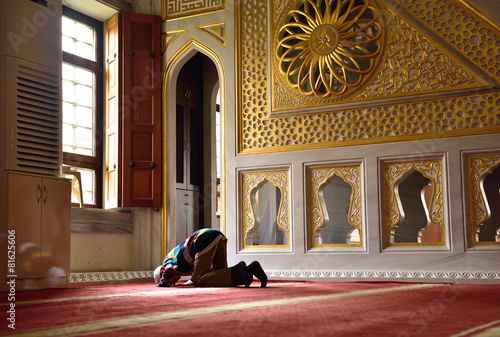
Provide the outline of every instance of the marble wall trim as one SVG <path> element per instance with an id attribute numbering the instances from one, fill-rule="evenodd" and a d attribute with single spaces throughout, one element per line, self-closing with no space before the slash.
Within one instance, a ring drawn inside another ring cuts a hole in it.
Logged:
<path id="1" fill-rule="evenodd" d="M 146 281 L 150 280 L 154 285 L 153 276 L 153 270 L 149 271 L 128 271 L 106 272 L 96 272 L 74 273 L 70 273 L 69 284 L 72 285 L 103 284 L 125 283 L 137 281 Z"/>
<path id="2" fill-rule="evenodd" d="M 277 278 L 300 280 L 318 279 L 320 281 L 336 281 L 351 282 L 357 280 L 370 280 L 385 281 L 390 280 L 401 281 L 418 280 L 424 282 L 454 282 L 455 280 L 470 281 L 487 281 L 493 283 L 500 283 L 500 272 L 496 271 L 450 271 L 400 270 L 396 271 L 392 270 L 266 270 L 266 274 L 270 279 Z"/>
<path id="3" fill-rule="evenodd" d="M 500 283 L 500 272 L 496 271 L 448 271 L 416 270 L 401 270 L 397 271 L 391 270 L 266 270 L 267 276 L 272 279 L 309 280 L 313 279 L 325 282 L 336 281 L 349 282 L 362 280 L 391 281 L 406 281 L 414 280 L 422 282 L 451 282 L 462 283 L 471 282 Z M 71 273 L 69 281 L 69 285 L 103 284 L 124 283 L 138 281 L 149 281 L 153 282 L 153 270 L 147 271 L 96 272 L 82 273 Z"/>

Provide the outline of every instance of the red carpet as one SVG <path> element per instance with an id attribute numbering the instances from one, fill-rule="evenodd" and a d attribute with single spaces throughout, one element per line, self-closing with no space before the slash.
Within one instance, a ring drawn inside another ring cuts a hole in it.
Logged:
<path id="1" fill-rule="evenodd" d="M 15 306 L 15 330 L 9 328 L 8 314 L 9 306 L 8 293 L 1 293 L 2 319 L 0 334 L 26 336 L 143 336 L 158 335 L 163 336 L 347 336 L 477 336 L 481 332 L 500 337 L 500 285 L 467 285 L 358 282 L 354 283 L 289 282 L 271 281 L 266 288 L 260 288 L 258 282 L 254 282 L 251 288 L 196 288 L 189 286 L 179 286 L 171 288 L 158 288 L 152 283 L 138 283 L 110 286 L 86 286 L 38 291 L 24 291 L 16 293 Z"/>

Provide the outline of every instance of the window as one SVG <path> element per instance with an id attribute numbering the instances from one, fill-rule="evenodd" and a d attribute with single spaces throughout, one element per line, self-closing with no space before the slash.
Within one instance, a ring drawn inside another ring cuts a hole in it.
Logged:
<path id="1" fill-rule="evenodd" d="M 103 81 L 102 76 L 103 48 L 103 26 L 101 22 L 65 7 L 64 6 L 62 21 L 62 44 L 63 54 L 62 77 L 62 109 L 63 119 L 62 124 L 63 164 L 81 173 L 83 200 L 85 207 L 101 207 L 102 165 L 102 139 Z M 72 203 L 77 203 L 77 199 L 73 196 Z"/>

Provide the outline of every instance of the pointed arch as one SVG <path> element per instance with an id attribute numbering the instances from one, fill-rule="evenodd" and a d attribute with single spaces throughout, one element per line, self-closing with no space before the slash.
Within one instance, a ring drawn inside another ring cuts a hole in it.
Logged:
<path id="1" fill-rule="evenodd" d="M 225 79 L 223 67 L 221 60 L 214 50 L 194 39 L 191 39 L 185 44 L 168 60 L 163 74 L 162 101 L 162 196 L 161 231 L 161 248 L 162 260 L 168 251 L 168 247 L 173 247 L 177 244 L 175 241 L 176 200 L 175 167 L 175 151 L 167 151 L 175 147 L 175 137 L 168 136 L 175 133 L 175 115 L 176 93 L 176 85 L 180 71 L 187 61 L 199 52 L 209 58 L 214 64 L 217 70 L 218 80 L 218 86 L 220 90 L 220 105 L 221 121 L 225 121 Z M 221 230 L 225 233 L 225 183 L 223 178 L 221 188 Z M 224 143 L 225 127 L 224 122 L 221 123 L 222 163 L 222 172 L 225 172 L 225 158 Z M 213 93 L 210 93 L 211 97 L 215 97 Z"/>

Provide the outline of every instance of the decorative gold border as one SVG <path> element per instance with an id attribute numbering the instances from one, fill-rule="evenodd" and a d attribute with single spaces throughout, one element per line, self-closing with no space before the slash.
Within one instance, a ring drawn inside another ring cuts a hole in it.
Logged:
<path id="1" fill-rule="evenodd" d="M 211 0 L 209 1 L 216 2 L 220 2 L 220 4 L 216 6 L 208 7 L 200 7 L 195 10 L 189 10 L 184 13 L 181 13 L 173 15 L 169 15 L 168 6 L 169 0 L 162 0 L 161 6 L 162 18 L 163 21 L 169 21 L 188 18 L 196 16 L 224 11 L 226 7 L 226 3 L 225 0 Z M 193 0 L 190 1 L 190 7 L 195 7 L 196 5 Z M 204 0 L 205 4 L 210 0 Z M 182 0 L 176 0 L 179 2 Z M 201 0 L 197 2 L 202 2 Z"/>
<path id="2" fill-rule="evenodd" d="M 192 47 L 212 57 L 217 69 L 220 69 L 220 75 L 219 82 L 221 105 L 220 113 L 221 122 L 221 141 L 222 147 L 221 158 L 222 164 L 221 199 L 221 231 L 226 234 L 226 162 L 225 131 L 226 127 L 225 123 L 226 119 L 225 98 L 225 85 L 226 81 L 223 64 L 217 53 L 205 45 L 192 38 L 170 57 L 165 67 L 162 82 L 163 86 L 162 91 L 162 148 L 167 149 L 167 124 L 165 116 L 167 113 L 167 94 L 170 84 L 167 80 L 170 72 L 173 66 L 177 61 L 184 54 Z M 161 230 L 161 260 L 168 253 L 167 246 L 167 222 L 168 218 L 167 211 L 169 205 L 167 205 L 167 158 L 166 151 L 162 151 L 162 187 Z"/>
<path id="3" fill-rule="evenodd" d="M 226 37 L 226 35 L 225 22 L 220 22 L 216 23 L 206 25 L 198 26 L 195 27 L 204 33 L 212 37 L 222 44 L 225 48 L 226 44 L 225 43 Z M 219 27 L 222 31 L 220 34 L 215 30 Z"/>
<path id="4" fill-rule="evenodd" d="M 496 113 L 500 108 L 500 93 L 488 93 L 443 99 L 432 99 L 417 101 L 406 104 L 392 104 L 360 109 L 348 109 L 314 114 L 323 118 L 311 119 L 307 115 L 267 118 L 256 123 L 268 125 L 272 130 L 279 130 L 282 141 L 276 146 L 272 145 L 267 138 L 254 140 L 254 147 L 248 148 L 244 142 L 245 134 L 242 111 L 237 113 L 237 135 L 238 155 L 244 155 L 295 151 L 347 146 L 372 144 L 453 137 L 488 134 L 500 132 L 500 116 Z M 297 134 L 295 131 L 317 125 L 324 125 L 328 119 L 345 119 L 344 124 L 351 127 L 343 127 L 337 124 L 327 125 L 329 130 L 336 131 L 331 135 L 320 130 L 321 141 L 311 141 L 313 135 L 307 134 Z M 421 127 L 416 128 L 414 133 L 395 134 L 396 130 L 400 132 L 404 128 L 396 127 L 394 121 L 407 120 L 409 117 L 418 120 Z M 487 105 L 479 115 L 475 109 L 479 108 L 477 101 Z M 438 118 L 439 114 L 453 115 L 451 119 L 447 117 L 442 119 Z M 388 112 L 387 117 L 379 120 L 375 117 Z M 434 120 L 429 119 L 429 112 L 433 112 Z M 448 127 L 450 120 L 457 121 Z M 485 125 L 480 125 L 482 120 L 486 121 Z M 441 110 L 437 114 L 436 106 Z M 457 111 L 463 114 L 458 116 Z M 413 112 L 410 117 L 409 111 Z"/>
<path id="5" fill-rule="evenodd" d="M 403 162 L 384 162 L 383 167 L 384 186 L 385 214 L 385 247 L 398 246 L 411 246 L 415 247 L 426 246 L 445 246 L 447 241 L 444 220 L 443 179 L 442 159 L 431 159 L 429 160 L 423 160 Z M 412 170 L 418 171 L 425 177 L 431 180 L 434 186 L 429 215 L 431 221 L 438 225 L 441 231 L 442 242 L 438 243 L 391 243 L 391 236 L 393 229 L 400 222 L 401 216 L 400 202 L 397 193 L 397 186 L 401 179 Z"/>
<path id="6" fill-rule="evenodd" d="M 165 52 L 168 47 L 184 33 L 184 32 L 188 30 L 187 27 L 186 29 L 182 29 L 173 31 L 170 31 L 162 33 L 162 52 Z"/>
<path id="7" fill-rule="evenodd" d="M 256 249 L 269 248 L 273 249 L 286 248 L 290 248 L 290 208 L 289 179 L 289 171 L 285 170 L 281 170 L 279 171 L 243 173 L 241 174 L 242 186 L 242 234 L 241 236 L 243 249 Z M 252 190 L 260 184 L 260 183 L 266 179 L 278 188 L 279 188 L 282 196 L 278 212 L 277 221 L 278 226 L 282 228 L 286 233 L 287 241 L 287 245 L 272 245 L 250 246 L 246 246 L 246 240 L 248 233 L 255 225 L 255 218 L 250 197 Z"/>
<path id="8" fill-rule="evenodd" d="M 467 0 L 457 0 L 455 1 L 468 9 L 475 15 L 496 30 L 500 30 L 500 24 L 496 22 L 485 13 L 484 13 L 478 8 L 469 1 Z"/>
<path id="9" fill-rule="evenodd" d="M 322 167 L 317 168 L 315 167 L 309 168 L 310 204 L 309 212 L 310 218 L 310 226 L 309 230 L 310 236 L 310 244 L 312 248 L 323 247 L 363 247 L 364 235 L 362 225 L 363 221 L 362 202 L 361 179 L 361 165 L 350 165 L 348 166 Z M 314 239 L 316 231 L 320 228 L 324 226 L 324 211 L 320 200 L 319 191 L 322 186 L 333 176 L 341 178 L 351 186 L 352 190 L 348 221 L 354 228 L 358 229 L 360 237 L 360 244 L 315 244 Z"/>
<path id="10" fill-rule="evenodd" d="M 470 156 L 468 161 L 469 177 L 469 188 L 470 226 L 471 231 L 470 236 L 473 247 L 481 245 L 500 245 L 500 242 L 489 241 L 487 242 L 478 242 L 476 236 L 479 226 L 488 219 L 487 202 L 482 185 L 483 182 L 486 176 L 492 173 L 494 169 L 500 168 L 500 154 L 495 155 Z"/>

